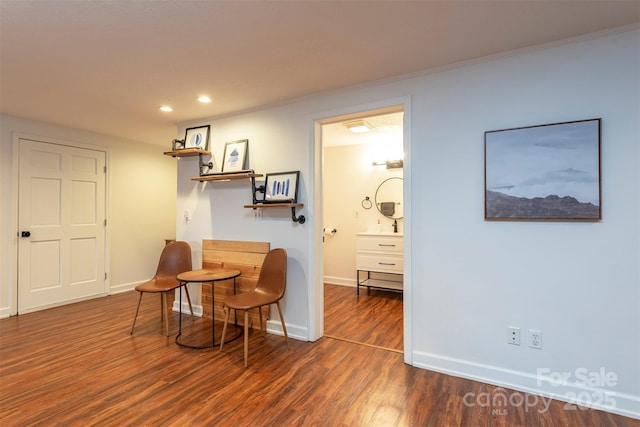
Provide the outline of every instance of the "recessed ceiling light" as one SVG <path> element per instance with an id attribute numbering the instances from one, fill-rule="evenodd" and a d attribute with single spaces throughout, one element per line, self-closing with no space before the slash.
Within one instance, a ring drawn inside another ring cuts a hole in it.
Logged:
<path id="1" fill-rule="evenodd" d="M 198 99 L 199 102 L 204 103 L 210 103 L 211 101 L 211 99 L 207 96 L 200 96 Z"/>
<path id="2" fill-rule="evenodd" d="M 164 105 L 166 106 L 161 106 L 160 109 L 161 111 L 166 112 L 171 112 L 174 110 L 169 106 Z"/>

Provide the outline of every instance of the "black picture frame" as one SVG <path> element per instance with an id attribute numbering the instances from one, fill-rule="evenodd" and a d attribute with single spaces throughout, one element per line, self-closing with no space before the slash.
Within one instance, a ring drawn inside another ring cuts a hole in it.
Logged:
<path id="1" fill-rule="evenodd" d="M 265 187 L 263 203 L 267 204 L 272 203 L 297 203 L 298 197 L 298 188 L 300 171 L 288 171 L 290 172 L 268 173 L 265 176 Z"/>
<path id="2" fill-rule="evenodd" d="M 208 151 L 209 146 L 210 132 L 210 125 L 205 125 L 207 126 L 202 126 L 187 128 L 185 132 L 184 149 L 200 149 L 204 151 Z"/>
<path id="3" fill-rule="evenodd" d="M 577 221 L 596 222 L 601 220 L 601 118 L 591 119 L 498 130 L 485 132 L 485 221 Z"/>
<path id="4" fill-rule="evenodd" d="M 238 140 L 225 143 L 222 166 L 222 172 L 228 173 L 231 172 L 241 172 L 246 170 L 245 167 L 248 149 L 248 139 L 241 140 Z"/>

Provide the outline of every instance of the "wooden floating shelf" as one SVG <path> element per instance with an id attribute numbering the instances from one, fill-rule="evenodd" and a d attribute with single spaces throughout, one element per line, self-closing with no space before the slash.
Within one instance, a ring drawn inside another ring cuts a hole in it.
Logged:
<path id="1" fill-rule="evenodd" d="M 202 155 L 210 155 L 212 152 L 196 148 L 189 148 L 185 149 L 164 152 L 164 155 L 175 157 L 192 157 Z"/>
<path id="2" fill-rule="evenodd" d="M 291 215 L 292 221 L 300 224 L 304 224 L 306 220 L 304 215 L 296 215 L 296 209 L 300 209 L 304 207 L 304 205 L 300 203 L 262 203 L 258 204 L 254 204 L 244 205 L 244 208 L 258 209 L 259 208 L 287 208 L 291 209 Z"/>
<path id="3" fill-rule="evenodd" d="M 191 178 L 192 181 L 198 181 L 202 182 L 205 181 L 226 181 L 234 179 L 242 179 L 260 177 L 264 175 L 258 174 L 245 172 L 241 173 L 237 173 L 229 172 L 231 173 L 226 173 L 211 175 L 205 175 Z"/>

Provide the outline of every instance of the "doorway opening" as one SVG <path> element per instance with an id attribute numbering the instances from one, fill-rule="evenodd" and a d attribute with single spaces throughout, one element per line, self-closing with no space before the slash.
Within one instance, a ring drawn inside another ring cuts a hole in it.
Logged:
<path id="1" fill-rule="evenodd" d="M 403 211 L 404 113 L 403 105 L 379 110 L 370 110 L 346 116 L 335 117 L 322 122 L 321 135 L 322 170 L 323 264 L 324 336 L 400 352 L 404 351 L 403 316 L 404 307 L 402 286 L 403 274 L 402 238 L 404 229 Z M 401 183 L 395 187 L 394 191 L 385 193 L 383 183 L 391 180 Z M 395 245 L 395 253 L 385 253 L 377 248 L 388 247 L 386 238 Z M 381 245 L 370 251 L 361 252 L 363 240 L 367 244 Z"/>

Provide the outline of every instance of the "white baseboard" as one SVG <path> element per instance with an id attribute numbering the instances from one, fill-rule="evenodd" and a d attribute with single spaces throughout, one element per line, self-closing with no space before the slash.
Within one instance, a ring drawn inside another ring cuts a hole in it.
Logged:
<path id="1" fill-rule="evenodd" d="M 550 373 L 553 375 L 539 375 L 526 372 L 512 370 L 428 353 L 413 352 L 413 365 L 422 368 L 454 376 L 490 384 L 539 396 L 537 403 L 547 403 L 551 399 L 567 402 L 564 410 L 580 410 L 577 405 L 605 411 L 633 418 L 640 419 L 640 396 L 617 392 L 613 388 L 599 387 L 591 387 L 575 380 L 575 375 L 570 375 L 566 381 L 554 381 L 554 375 L 563 373 Z M 514 404 L 523 406 L 529 403 L 523 400 L 514 399 Z M 474 404 L 474 396 L 469 396 L 465 404 Z"/>
<path id="2" fill-rule="evenodd" d="M 290 324 L 286 324 L 287 332 L 288 337 L 294 339 L 304 341 L 309 341 L 308 336 L 308 328 Z M 267 322 L 266 329 L 268 333 L 284 336 L 280 320 L 268 320 Z"/>
<path id="3" fill-rule="evenodd" d="M 125 292 L 134 290 L 136 286 L 147 281 L 148 280 L 142 280 L 144 281 L 133 282 L 115 285 L 110 286 L 110 294 L 117 294 Z"/>
<path id="4" fill-rule="evenodd" d="M 192 304 L 193 312 L 194 312 L 194 316 L 201 317 L 203 316 L 203 306 L 199 305 Z M 189 306 L 187 301 L 183 301 L 182 306 L 182 313 L 186 314 L 190 314 L 190 311 Z M 180 312 L 180 306 L 179 299 L 175 299 L 173 303 L 172 311 L 176 312 Z"/>
<path id="5" fill-rule="evenodd" d="M 0 319 L 5 318 L 7 318 L 11 316 L 11 311 L 10 307 L 4 307 L 0 308 Z"/>
<path id="6" fill-rule="evenodd" d="M 287 324 L 287 333 L 290 338 L 304 341 L 308 341 L 308 328 Z M 266 329 L 268 333 L 284 336 L 281 323 L 279 320 L 267 320 Z M 192 305 L 194 313 L 194 316 L 202 317 L 203 313 L 202 305 Z M 182 309 L 182 313 L 186 314 L 190 314 L 188 303 L 183 300 Z M 175 312 L 179 312 L 180 305 L 178 301 L 174 301 L 172 310 Z"/>
<path id="7" fill-rule="evenodd" d="M 112 286 L 109 289 L 109 293 L 94 295 L 77 299 L 70 300 L 48 305 L 42 306 L 37 308 L 33 310 L 23 311 L 22 314 L 25 314 L 29 312 L 42 310 L 43 309 L 55 307 L 72 303 L 109 295 L 117 294 L 133 290 L 137 285 L 146 281 L 146 280 L 138 282 L 128 283 Z M 2 307 L 0 310 L 0 319 L 9 317 L 13 314 L 10 307 Z"/>
<path id="8" fill-rule="evenodd" d="M 339 285 L 343 286 L 356 287 L 356 281 L 353 279 L 331 276 L 325 276 L 324 275 L 323 280 L 325 284 Z"/>

